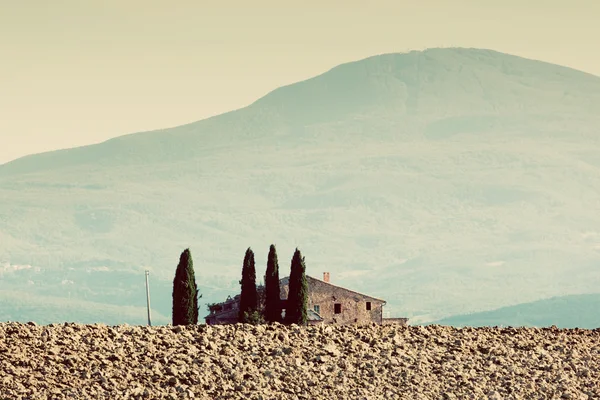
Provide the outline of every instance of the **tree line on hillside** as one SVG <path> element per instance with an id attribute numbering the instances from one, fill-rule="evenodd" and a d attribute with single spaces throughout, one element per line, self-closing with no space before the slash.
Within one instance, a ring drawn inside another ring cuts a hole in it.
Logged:
<path id="1" fill-rule="evenodd" d="M 279 323 L 305 325 L 308 320 L 307 304 L 308 294 L 308 288 L 305 272 L 305 259 L 297 247 L 291 261 L 288 297 L 286 304 L 285 317 L 282 317 L 282 309 L 278 259 L 275 245 L 271 244 L 268 257 L 263 290 L 259 291 L 256 284 L 256 270 L 254 253 L 250 247 L 246 251 L 242 266 L 242 277 L 239 282 L 241 286 L 238 320 L 242 323 Z M 177 267 L 173 284 L 172 325 L 189 325 L 198 323 L 198 299 L 202 297 L 198 292 L 190 249 L 185 249 L 182 253 Z"/>

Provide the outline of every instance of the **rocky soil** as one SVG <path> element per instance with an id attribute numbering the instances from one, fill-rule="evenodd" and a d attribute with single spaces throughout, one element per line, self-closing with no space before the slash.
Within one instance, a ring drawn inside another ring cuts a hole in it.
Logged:
<path id="1" fill-rule="evenodd" d="M 394 326 L 336 327 L 300 327 L 235 325 L 231 326 L 155 327 L 62 324 L 45 326 L 30 324 L 0 323 L 0 399 L 148 399 L 153 398 L 194 399 L 600 399 L 600 330 L 582 330 L 495 328 L 406 327 Z"/>

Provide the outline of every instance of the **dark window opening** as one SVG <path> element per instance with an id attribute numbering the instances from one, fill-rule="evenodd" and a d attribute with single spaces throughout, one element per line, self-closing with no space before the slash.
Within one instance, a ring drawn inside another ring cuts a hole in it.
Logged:
<path id="1" fill-rule="evenodd" d="M 314 311 L 318 314 L 320 314 L 320 306 L 318 305 L 314 305 Z"/>
<path id="2" fill-rule="evenodd" d="M 340 314 L 342 311 L 341 303 L 335 303 L 334 306 L 334 313 L 336 314 Z"/>
<path id="3" fill-rule="evenodd" d="M 371 302 L 366 302 L 366 310 L 369 311 L 373 308 L 372 307 Z"/>

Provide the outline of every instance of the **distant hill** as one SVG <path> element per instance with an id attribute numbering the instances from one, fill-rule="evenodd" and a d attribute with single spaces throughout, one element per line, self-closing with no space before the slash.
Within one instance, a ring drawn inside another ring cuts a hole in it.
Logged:
<path id="1" fill-rule="evenodd" d="M 458 48 L 454 49 L 435 49 L 399 54 L 386 54 L 340 65 L 319 76 L 277 89 L 245 108 L 174 128 L 122 136 L 99 144 L 27 156 L 5 164 L 0 170 L 3 175 L 86 165 L 105 167 L 124 165 L 154 165 L 192 159 L 200 159 L 231 146 L 240 147 L 265 139 L 287 142 L 322 136 L 328 137 L 364 135 L 363 140 L 378 134 L 390 133 L 402 137 L 402 133 L 415 133 L 414 128 L 421 128 L 426 137 L 439 139 L 488 129 L 500 124 L 541 123 L 544 116 L 562 120 L 562 116 L 589 116 L 600 110 L 600 78 L 577 70 L 488 50 Z M 336 132 L 335 126 L 354 129 L 344 133 Z M 381 126 L 371 126 L 382 117 Z M 362 127 L 367 132 L 355 132 Z M 371 128 L 384 129 L 381 133 Z"/>
<path id="2" fill-rule="evenodd" d="M 126 323 L 138 325 L 147 325 L 147 309 L 142 307 L 134 307 L 123 305 L 111 305 L 75 299 L 64 298 L 60 296 L 39 296 L 29 293 L 28 294 L 6 291 L 1 291 L 0 296 L 0 314 L 2 321 L 25 322 L 34 321 L 39 324 L 45 324 L 71 322 L 88 324 L 99 323 L 110 325 L 116 325 Z M 153 325 L 164 325 L 171 322 L 170 316 L 163 315 L 154 309 L 151 315 Z"/>
<path id="3" fill-rule="evenodd" d="M 470 326 L 510 326 L 545 327 L 554 325 L 560 328 L 580 328 L 591 329 L 600 328 L 600 293 L 579 295 L 561 296 L 513 306 L 505 307 L 495 310 L 463 315 L 459 315 L 442 319 L 432 323 L 457 327 Z"/>
<path id="4" fill-rule="evenodd" d="M 10 290 L 72 302 L 83 301 L 120 307 L 145 307 L 144 269 L 151 270 L 152 304 L 163 315 L 170 316 L 172 280 L 181 250 L 191 247 L 203 303 L 217 301 L 238 291 L 244 250 L 251 245 L 256 254 L 258 279 L 264 274 L 269 244 L 276 243 L 283 275 L 297 245 L 306 257 L 307 273 L 317 276 L 329 270 L 332 282 L 386 300 L 389 316 L 407 316 L 414 323 L 571 293 L 594 292 L 600 279 L 600 131 L 600 78 L 572 69 L 487 50 L 457 48 L 381 55 L 341 65 L 311 79 L 279 88 L 245 108 L 183 126 L 123 136 L 100 144 L 28 156 L 0 166 L 0 292 Z M 0 320 L 13 317 L 0 311 Z"/>

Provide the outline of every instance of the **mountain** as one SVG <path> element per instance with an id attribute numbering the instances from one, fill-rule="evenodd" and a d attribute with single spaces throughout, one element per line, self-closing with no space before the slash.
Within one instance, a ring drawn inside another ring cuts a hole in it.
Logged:
<path id="1" fill-rule="evenodd" d="M 102 323 L 110 325 L 116 325 L 124 323 L 143 325 L 147 324 L 147 308 L 138 306 L 114 305 L 103 303 L 97 303 L 69 297 L 63 297 L 64 294 L 49 296 L 28 293 L 7 291 L 3 290 L 0 294 L 0 313 L 3 321 L 18 321 L 23 322 L 34 321 L 40 324 L 48 324 L 60 322 L 77 322 L 87 324 Z M 151 319 L 152 325 L 165 325 L 171 322 L 171 318 L 152 309 Z"/>
<path id="2" fill-rule="evenodd" d="M 560 328 L 572 328 L 595 329 L 600 327 L 600 293 L 562 296 L 502 308 L 491 311 L 448 317 L 434 323 L 459 327 L 468 326 L 529 326 L 546 327 L 554 325 Z"/>
<path id="3" fill-rule="evenodd" d="M 210 303 L 238 291 L 244 250 L 250 245 L 256 253 L 258 277 L 263 275 L 270 243 L 276 243 L 283 276 L 297 245 L 306 257 L 307 273 L 316 276 L 328 270 L 334 283 L 387 300 L 388 315 L 410 317 L 412 323 L 432 321 L 452 315 L 481 311 L 555 296 L 593 292 L 600 281 L 600 135 L 600 78 L 576 70 L 487 50 L 458 48 L 383 55 L 341 65 L 314 78 L 277 89 L 243 109 L 175 128 L 127 135 L 95 145 L 28 156 L 0 166 L 0 288 L 40 296 L 118 306 L 145 307 L 144 269 L 150 269 L 152 304 L 158 314 L 170 316 L 172 281 L 180 252 L 190 246 L 203 302 Z"/>

